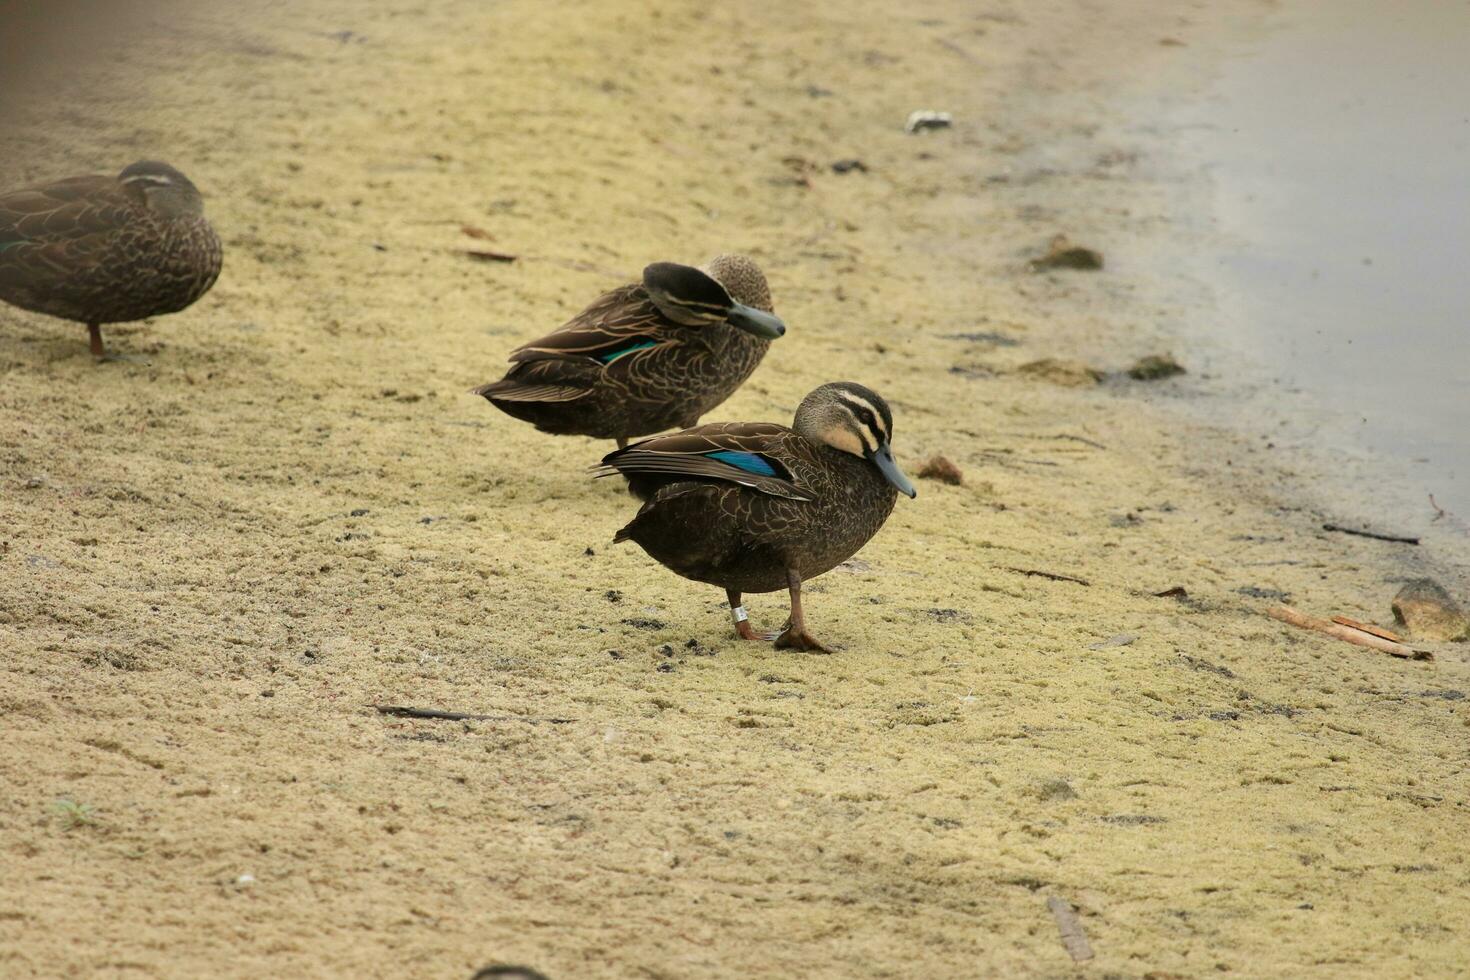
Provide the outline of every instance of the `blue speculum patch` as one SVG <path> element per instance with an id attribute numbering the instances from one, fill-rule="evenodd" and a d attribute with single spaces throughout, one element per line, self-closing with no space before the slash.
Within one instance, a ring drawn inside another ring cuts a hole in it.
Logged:
<path id="1" fill-rule="evenodd" d="M 719 451 L 707 454 L 711 458 L 717 459 L 744 471 L 764 476 L 778 477 L 776 469 L 765 459 L 757 453 L 733 451 Z"/>
<path id="2" fill-rule="evenodd" d="M 637 351 L 657 346 L 657 342 L 652 340 L 641 340 L 627 347 L 598 355 L 603 364 L 610 364 L 620 358 Z"/>

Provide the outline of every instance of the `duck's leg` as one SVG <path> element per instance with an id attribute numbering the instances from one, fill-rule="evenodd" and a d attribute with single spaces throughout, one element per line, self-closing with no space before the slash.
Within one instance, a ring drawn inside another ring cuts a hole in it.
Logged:
<path id="1" fill-rule="evenodd" d="M 118 362 L 147 365 L 149 361 L 137 356 L 113 353 L 106 350 L 104 346 L 99 323 L 88 323 L 90 348 L 92 354 L 98 363 Z"/>
<path id="2" fill-rule="evenodd" d="M 790 595 L 790 617 L 783 633 L 776 639 L 775 647 L 826 653 L 833 652 L 813 637 L 806 630 L 801 602 L 801 577 L 794 569 L 787 569 L 788 588 Z"/>
<path id="3" fill-rule="evenodd" d="M 774 634 L 762 634 L 755 631 L 749 622 L 742 604 L 742 593 L 727 588 L 726 592 L 736 631 L 740 638 L 744 640 L 761 641 L 769 641 L 774 638 Z"/>
<path id="4" fill-rule="evenodd" d="M 622 450 L 626 448 L 628 444 L 628 440 L 624 437 L 616 437 L 615 442 L 618 450 Z"/>

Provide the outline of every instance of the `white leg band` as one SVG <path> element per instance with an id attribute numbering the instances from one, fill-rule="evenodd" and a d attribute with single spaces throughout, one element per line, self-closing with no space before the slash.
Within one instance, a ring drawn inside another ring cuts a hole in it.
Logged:
<path id="1" fill-rule="evenodd" d="M 743 605 L 732 607 L 731 614 L 733 622 L 737 625 L 748 620 L 748 615 Z"/>

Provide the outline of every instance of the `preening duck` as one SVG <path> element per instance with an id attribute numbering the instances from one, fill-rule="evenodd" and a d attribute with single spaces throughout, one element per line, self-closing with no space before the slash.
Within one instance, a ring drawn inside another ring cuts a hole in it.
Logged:
<path id="1" fill-rule="evenodd" d="M 647 266 L 640 281 L 604 294 L 558 331 L 515 349 L 509 357 L 514 365 L 503 379 L 472 389 L 502 411 L 545 432 L 616 439 L 620 449 L 632 438 L 696 424 L 701 416 L 723 402 L 758 366 L 772 340 L 785 334 L 785 324 L 773 313 L 767 281 L 755 262 L 741 255 L 720 255 L 701 269 L 664 261 Z"/>

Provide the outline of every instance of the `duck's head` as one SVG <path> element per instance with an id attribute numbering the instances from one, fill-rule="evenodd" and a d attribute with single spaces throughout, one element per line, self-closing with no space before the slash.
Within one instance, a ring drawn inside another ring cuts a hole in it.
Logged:
<path id="1" fill-rule="evenodd" d="M 785 323 L 772 313 L 768 285 L 758 266 L 751 259 L 738 255 L 719 255 L 702 269 L 673 263 L 655 263 L 644 268 L 643 285 L 653 302 L 668 319 L 686 326 L 702 326 L 722 322 L 767 340 L 779 338 L 786 332 Z"/>
<path id="2" fill-rule="evenodd" d="M 167 217 L 196 217 L 202 215 L 204 208 L 203 199 L 197 187 L 182 173 L 168 164 L 156 161 L 140 161 L 125 168 L 118 176 L 119 182 L 141 192 L 148 207 Z"/>
<path id="3" fill-rule="evenodd" d="M 898 490 L 911 498 L 916 497 L 916 488 L 899 468 L 893 457 L 890 446 L 893 425 L 891 412 L 886 402 L 868 387 L 852 382 L 832 382 L 819 387 L 806 396 L 796 412 L 794 429 L 805 438 L 866 459 Z"/>

